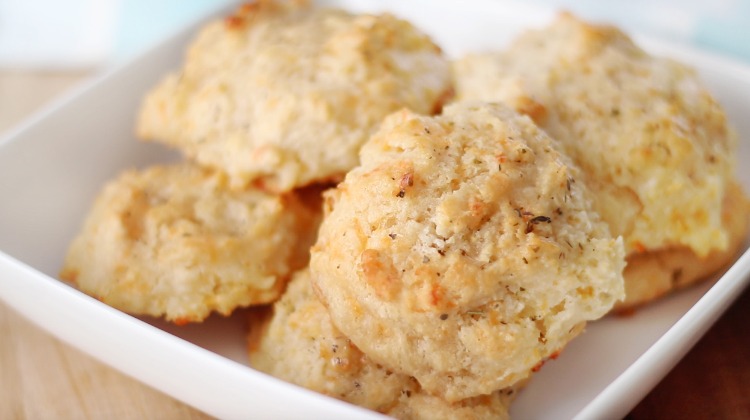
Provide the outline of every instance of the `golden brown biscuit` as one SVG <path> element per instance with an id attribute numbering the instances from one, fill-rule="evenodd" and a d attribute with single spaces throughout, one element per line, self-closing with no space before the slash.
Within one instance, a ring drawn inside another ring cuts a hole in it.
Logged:
<path id="1" fill-rule="evenodd" d="M 625 276 L 627 298 L 617 306 L 622 308 L 646 302 L 672 289 L 702 279 L 734 258 L 748 229 L 744 193 L 734 183 L 736 139 L 719 104 L 714 100 L 691 69 L 670 60 L 650 56 L 639 48 L 624 34 L 613 27 L 589 25 L 567 14 L 563 14 L 547 28 L 526 33 L 516 40 L 506 52 L 470 55 L 454 64 L 458 100 L 501 100 L 529 115 L 553 137 L 561 142 L 573 160 L 582 167 L 588 184 L 595 193 L 595 206 L 615 235 L 622 235 L 629 255 Z M 733 201 L 735 210 L 722 217 L 728 199 Z"/>
<path id="2" fill-rule="evenodd" d="M 508 387 L 527 377 L 534 366 L 559 351 L 582 329 L 586 321 L 603 316 L 623 294 L 624 251 L 621 242 L 612 238 L 607 227 L 592 210 L 590 192 L 577 180 L 579 172 L 557 149 L 555 143 L 528 118 L 498 104 L 462 103 L 447 107 L 441 116 L 430 118 L 403 111 L 390 116 L 361 151 L 361 162 L 328 197 L 327 210 L 311 259 L 313 282 L 335 325 L 373 360 L 401 373 L 415 377 L 426 391 L 455 401 Z"/>
<path id="3" fill-rule="evenodd" d="M 250 343 L 250 360 L 253 367 L 279 378 L 330 396 L 401 419 L 503 419 L 508 417 L 508 406 L 515 395 L 515 390 L 509 389 L 452 403 L 424 392 L 414 378 L 393 372 L 372 361 L 332 325 L 328 313 L 313 292 L 310 284 L 309 269 L 296 273 L 284 295 L 273 305 L 273 315 L 266 318 L 262 325 L 255 325 L 251 330 Z"/>
<path id="4" fill-rule="evenodd" d="M 730 239 L 729 233 L 722 225 L 722 202 L 735 166 L 736 137 L 728 126 L 725 114 L 691 69 L 670 60 L 650 56 L 635 45 L 625 34 L 613 27 L 591 25 L 563 13 L 547 28 L 527 32 L 514 41 L 506 52 L 470 55 L 454 64 L 458 100 L 503 101 L 532 116 L 552 137 L 561 142 L 571 157 L 584 171 L 587 183 L 596 194 L 596 207 L 615 235 L 623 235 L 627 252 L 663 249 L 684 246 L 703 259 L 713 250 L 726 250 Z"/>
<path id="5" fill-rule="evenodd" d="M 81 232 L 70 246 L 61 277 L 77 284 L 80 289 L 123 311 L 166 318 L 177 323 L 202 321 L 213 311 L 226 315 L 237 307 L 271 302 L 281 294 L 288 278 L 294 270 L 305 265 L 318 223 L 317 209 L 307 208 L 295 195 L 273 196 L 257 190 L 234 191 L 228 190 L 226 177 L 189 163 L 169 166 L 157 166 L 141 171 L 127 171 L 106 186 L 94 204 Z"/>
<path id="6" fill-rule="evenodd" d="M 386 115 L 404 106 L 421 113 L 436 112 L 451 89 L 449 64 L 435 44 L 409 24 L 390 15 L 352 15 L 338 10 L 318 10 L 284 2 L 261 1 L 242 8 L 227 20 L 210 23 L 191 45 L 183 69 L 170 75 L 147 96 L 141 110 L 137 130 L 140 137 L 163 142 L 176 147 L 201 164 L 227 172 L 234 186 L 245 186 L 252 181 L 273 191 L 286 191 L 318 181 L 338 180 L 356 164 L 358 149 Z"/>

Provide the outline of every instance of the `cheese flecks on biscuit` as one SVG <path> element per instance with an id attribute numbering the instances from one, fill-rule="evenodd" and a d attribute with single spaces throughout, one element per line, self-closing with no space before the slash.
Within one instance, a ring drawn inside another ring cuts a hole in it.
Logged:
<path id="1" fill-rule="evenodd" d="M 423 114 L 437 111 L 451 90 L 449 63 L 431 40 L 408 23 L 389 15 L 354 15 L 338 10 L 318 9 L 272 1 L 263 1 L 245 7 L 227 20 L 214 22 L 205 27 L 190 47 L 183 68 L 167 77 L 144 100 L 138 123 L 138 135 L 143 138 L 163 142 L 178 148 L 202 165 L 226 172 L 235 188 L 253 183 L 274 191 L 286 191 L 308 184 L 342 179 L 344 173 L 356 165 L 359 148 L 386 115 L 405 106 Z"/>
<path id="2" fill-rule="evenodd" d="M 273 196 L 258 190 L 230 191 L 223 175 L 186 163 L 169 166 L 155 166 L 142 171 L 128 170 L 106 186 L 95 202 L 80 234 L 71 244 L 61 276 L 73 282 L 83 291 L 114 307 L 130 313 L 160 317 L 179 323 L 201 321 L 214 311 L 226 315 L 238 307 L 271 302 L 280 296 L 291 273 L 307 263 L 309 247 L 314 239 L 318 220 L 317 209 L 308 208 L 295 195 Z"/>
<path id="3" fill-rule="evenodd" d="M 397 372 L 414 376 L 425 390 L 453 401 L 494 391 L 522 381 L 535 366 L 558 353 L 589 321 L 604 315 L 623 294 L 624 252 L 622 242 L 611 237 L 608 227 L 591 208 L 591 194 L 578 179 L 580 173 L 532 121 L 499 104 L 463 103 L 447 107 L 442 116 L 426 117 L 404 111 L 391 115 L 361 151 L 361 162 L 333 192 L 327 194 L 326 214 L 311 256 L 312 280 L 336 327 L 373 360 Z"/>

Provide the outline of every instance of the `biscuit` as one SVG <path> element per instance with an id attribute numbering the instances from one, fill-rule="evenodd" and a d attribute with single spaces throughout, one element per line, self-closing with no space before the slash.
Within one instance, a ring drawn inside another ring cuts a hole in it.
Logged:
<path id="1" fill-rule="evenodd" d="M 137 131 L 140 138 L 159 141 L 178 148 L 202 165 L 227 172 L 234 187 L 255 183 L 269 190 L 281 192 L 316 182 L 338 180 L 358 162 L 357 151 L 386 115 L 403 107 L 422 113 L 437 112 L 452 89 L 449 62 L 431 40 L 408 23 L 389 15 L 352 15 L 342 11 L 312 8 L 284 2 L 261 1 L 243 6 L 234 16 L 208 24 L 190 46 L 182 69 L 170 75 L 148 94 L 141 108 Z"/>
<path id="2" fill-rule="evenodd" d="M 142 171 L 128 170 L 106 186 L 96 200 L 80 233 L 70 246 L 61 277 L 74 283 L 83 291 L 118 309 L 134 314 L 155 316 L 179 323 L 202 321 L 213 311 L 227 316 L 234 308 L 274 301 L 282 292 L 288 278 L 294 270 L 306 265 L 319 220 L 319 210 L 304 205 L 295 195 L 273 196 L 257 190 L 233 191 L 228 189 L 226 177 L 191 164 L 179 164 L 170 166 L 155 166 Z"/>
<path id="3" fill-rule="evenodd" d="M 736 137 L 728 126 L 724 112 L 703 86 L 693 71 L 676 62 L 650 56 L 640 49 L 623 33 L 613 27 L 588 25 L 567 14 L 563 14 L 546 29 L 529 32 L 515 41 L 507 52 L 470 55 L 454 64 L 457 94 L 460 100 L 501 100 L 529 115 L 564 146 L 570 155 L 584 170 L 587 183 L 595 193 L 595 206 L 614 234 L 623 235 L 628 253 L 628 266 L 625 271 L 626 299 L 617 305 L 620 309 L 645 303 L 674 289 L 705 278 L 734 258 L 748 230 L 744 192 L 734 184 Z M 734 211 L 727 213 L 726 202 L 732 200 Z"/>
<path id="4" fill-rule="evenodd" d="M 724 226 L 729 235 L 729 246 L 725 249 L 711 251 L 706 257 L 699 257 L 691 249 L 684 246 L 640 253 L 634 252 L 627 256 L 627 265 L 624 272 L 626 299 L 614 305 L 616 310 L 622 310 L 654 300 L 673 290 L 681 288 L 707 278 L 733 261 L 741 250 L 745 249 L 745 240 L 749 222 L 750 206 L 739 185 L 735 182 L 730 182 L 724 201 L 722 212 Z"/>
<path id="5" fill-rule="evenodd" d="M 251 366 L 269 374 L 320 393 L 401 419 L 508 419 L 508 406 L 515 395 L 515 390 L 509 389 L 495 392 L 491 394 L 450 403 L 424 392 L 414 378 L 393 372 L 372 361 L 332 325 L 328 313 L 312 291 L 309 272 L 307 268 L 295 274 L 282 298 L 274 304 L 272 316 L 266 318 L 261 325 L 255 324 L 250 333 L 250 356 Z"/>
<path id="6" fill-rule="evenodd" d="M 612 239 L 607 226 L 591 208 L 591 194 L 578 179 L 579 172 L 532 121 L 499 104 L 461 103 L 447 107 L 440 117 L 419 116 L 405 110 L 387 117 L 380 130 L 361 150 L 361 162 L 333 192 L 327 193 L 324 220 L 310 258 L 313 283 L 335 326 L 373 360 L 397 372 L 415 377 L 426 391 L 455 401 L 508 387 L 527 377 L 534 366 L 558 353 L 589 321 L 604 315 L 623 294 L 624 249 L 620 240 Z"/>
<path id="7" fill-rule="evenodd" d="M 515 40 L 505 52 L 469 55 L 454 64 L 458 100 L 503 101 L 530 115 L 551 136 L 562 143 L 566 151 L 585 173 L 587 183 L 596 194 L 595 206 L 615 236 L 623 235 L 627 253 L 687 247 L 703 260 L 713 251 L 723 251 L 728 248 L 731 233 L 722 225 L 722 203 L 735 168 L 736 136 L 728 126 L 724 111 L 705 88 L 693 70 L 672 60 L 650 56 L 615 27 L 591 25 L 563 13 L 552 24 L 543 29 L 529 31 Z"/>

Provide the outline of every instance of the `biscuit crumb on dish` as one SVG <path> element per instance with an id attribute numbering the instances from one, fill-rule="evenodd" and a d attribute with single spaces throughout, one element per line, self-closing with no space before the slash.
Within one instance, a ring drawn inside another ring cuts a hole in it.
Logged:
<path id="1" fill-rule="evenodd" d="M 272 314 L 258 324 L 256 317 L 252 320 L 249 346 L 251 366 L 279 378 L 332 397 L 400 419 L 450 420 L 457 419 L 508 419 L 508 405 L 516 395 L 516 389 L 504 389 L 493 393 L 451 403 L 425 392 L 414 378 L 394 372 L 370 360 L 345 336 L 332 325 L 327 310 L 312 291 L 309 270 L 305 269 L 295 274 L 282 298 L 274 304 Z"/>
<path id="2" fill-rule="evenodd" d="M 314 239 L 319 218 L 317 210 L 305 205 L 295 195 L 273 196 L 258 190 L 230 191 L 225 176 L 188 163 L 167 166 L 156 166 L 140 171 L 128 170 L 106 186 L 97 198 L 80 234 L 71 244 L 61 275 L 63 279 L 73 282 L 83 291 L 114 307 L 133 314 L 163 317 L 176 323 L 200 322 L 212 312 L 228 315 L 234 308 L 274 301 L 280 296 L 291 273 L 307 264 L 309 247 Z"/>
<path id="3" fill-rule="evenodd" d="M 168 76 L 146 96 L 141 109 L 137 129 L 139 137 L 162 142 L 178 148 L 200 164 L 226 172 L 235 188 L 254 184 L 279 193 L 316 182 L 339 181 L 356 163 L 359 148 L 386 115 L 404 106 L 421 113 L 437 112 L 452 91 L 449 62 L 434 43 L 410 24 L 391 15 L 353 15 L 340 10 L 316 9 L 293 3 L 265 1 L 251 6 L 245 6 L 228 19 L 208 24 L 191 44 L 182 69 Z"/>
<path id="4" fill-rule="evenodd" d="M 579 179 L 580 172 L 534 122 L 499 104 L 461 103 L 448 106 L 439 117 L 425 117 L 405 110 L 389 116 L 361 152 L 362 161 L 326 199 L 324 220 L 311 255 L 311 270 L 314 287 L 329 310 L 333 324 L 372 360 L 398 372 L 415 377 L 426 391 L 455 401 L 511 386 L 526 378 L 537 364 L 559 353 L 568 341 L 581 332 L 586 321 L 602 317 L 623 294 L 624 249 L 620 240 L 613 239 L 607 226 L 591 208 L 591 194 Z"/>
<path id="5" fill-rule="evenodd" d="M 629 287 L 625 306 L 642 303 L 664 292 L 662 282 L 655 282 L 651 291 L 641 279 L 631 279 L 635 269 L 632 265 L 663 258 L 665 253 L 678 252 L 689 265 L 715 268 L 732 260 L 741 245 L 736 236 L 746 236 L 747 220 L 734 224 L 726 222 L 724 203 L 728 193 L 744 195 L 741 189 L 729 187 L 734 180 L 736 136 L 729 126 L 724 111 L 709 93 L 693 70 L 672 60 L 651 56 L 635 45 L 629 37 L 615 27 L 591 25 L 564 13 L 546 28 L 528 31 L 512 42 L 506 51 L 467 55 L 454 64 L 457 100 L 502 101 L 529 115 L 551 136 L 563 144 L 565 150 L 584 172 L 586 184 L 595 192 L 595 208 L 609 225 L 613 235 L 623 236 L 631 267 L 626 273 L 626 282 L 642 282 L 641 286 Z M 729 217 L 747 219 L 747 205 L 736 206 L 739 211 Z M 701 276 L 684 276 L 679 284 L 705 277 L 706 272 Z M 744 228 L 739 233 L 727 228 L 731 225 Z M 639 275 L 649 274 L 639 268 Z"/>

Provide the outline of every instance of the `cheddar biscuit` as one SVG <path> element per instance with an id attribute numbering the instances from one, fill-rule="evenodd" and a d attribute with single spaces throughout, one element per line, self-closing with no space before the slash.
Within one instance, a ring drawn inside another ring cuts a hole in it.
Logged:
<path id="1" fill-rule="evenodd" d="M 295 195 L 273 196 L 258 190 L 229 191 L 225 176 L 190 164 L 179 164 L 168 166 L 156 166 L 141 171 L 131 170 L 124 173 L 105 187 L 95 202 L 81 232 L 71 245 L 61 275 L 65 279 L 73 282 L 83 291 L 114 307 L 130 313 L 162 317 L 178 323 L 203 321 L 213 311 L 226 315 L 238 307 L 271 302 L 280 295 L 291 272 L 306 264 L 318 221 L 317 209 L 307 208 Z"/>
<path id="2" fill-rule="evenodd" d="M 449 106 L 440 117 L 424 117 L 405 111 L 392 114 L 361 151 L 361 162 L 332 193 L 328 193 L 324 220 L 311 256 L 312 280 L 336 327 L 370 358 L 399 373 L 414 376 L 426 391 L 455 401 L 509 387 L 527 377 L 534 366 L 557 353 L 581 330 L 586 322 L 604 315 L 623 294 L 624 251 L 621 241 L 612 238 L 608 228 L 591 208 L 591 194 L 579 179 L 579 172 L 557 148 L 554 142 L 528 118 L 498 104 L 462 103 Z"/>
<path id="3" fill-rule="evenodd" d="M 140 137 L 173 145 L 199 163 L 227 173 L 233 186 L 240 187 L 253 183 L 271 191 L 281 192 L 316 182 L 340 180 L 344 173 L 356 165 L 358 149 L 386 115 L 404 106 L 422 114 L 437 111 L 451 90 L 450 65 L 434 43 L 410 24 L 389 15 L 354 15 L 339 10 L 315 9 L 294 3 L 275 1 L 261 1 L 242 7 L 234 16 L 208 24 L 190 46 L 183 68 L 167 77 L 147 95 L 141 109 L 137 130 Z"/>
<path id="4" fill-rule="evenodd" d="M 622 235 L 630 259 L 625 282 L 639 282 L 628 287 L 627 305 L 639 304 L 665 292 L 663 274 L 651 271 L 654 260 L 676 252 L 684 265 L 691 265 L 703 272 L 701 276 L 684 276 L 674 284 L 683 284 L 705 276 L 707 268 L 720 266 L 733 259 L 738 245 L 737 236 L 745 237 L 747 220 L 739 224 L 744 230 L 731 232 L 722 214 L 727 211 L 724 205 L 728 193 L 745 195 L 739 188 L 729 188 L 734 179 L 736 136 L 730 128 L 723 110 L 702 84 L 694 70 L 671 60 L 651 56 L 638 47 L 624 33 L 613 27 L 592 25 L 563 13 L 548 27 L 527 32 L 511 43 L 507 51 L 470 55 L 454 63 L 458 100 L 502 101 L 529 115 L 556 140 L 583 170 L 586 184 L 594 191 L 595 208 L 609 225 L 613 235 Z M 747 214 L 746 204 L 734 207 L 742 214 Z M 647 278 L 661 278 L 648 289 Z"/>

